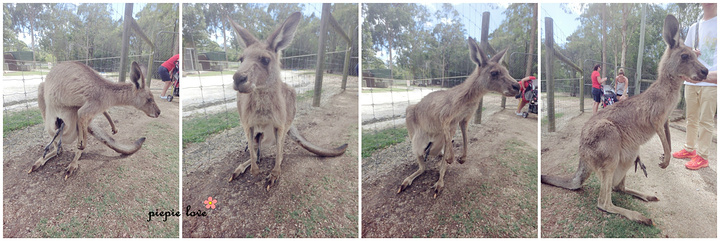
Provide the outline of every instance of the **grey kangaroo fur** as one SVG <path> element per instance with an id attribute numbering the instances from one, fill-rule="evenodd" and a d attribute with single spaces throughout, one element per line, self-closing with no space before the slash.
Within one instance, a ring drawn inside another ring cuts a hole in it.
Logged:
<path id="1" fill-rule="evenodd" d="M 646 201 L 658 201 L 657 197 L 626 188 L 624 182 L 627 171 L 640 159 L 638 152 L 640 147 L 656 135 L 661 139 L 664 153 L 661 157 L 660 168 L 666 168 L 669 164 L 671 152 L 668 118 L 680 98 L 680 91 L 683 81 L 679 76 L 685 76 L 695 80 L 705 79 L 709 70 L 697 61 L 697 57 L 691 48 L 684 45 L 679 36 L 679 24 L 675 16 L 669 15 L 664 19 L 663 38 L 667 45 L 658 67 L 659 78 L 646 91 L 625 101 L 618 102 L 593 116 L 585 124 L 581 133 L 579 149 L 580 159 L 578 168 L 574 176 L 560 177 L 541 175 L 541 182 L 572 190 L 579 189 L 592 172 L 596 173 L 601 183 L 597 205 L 601 210 L 622 215 L 631 220 L 652 226 L 652 220 L 635 211 L 614 206 L 611 199 L 612 190 L 624 192 Z"/>
<path id="2" fill-rule="evenodd" d="M 237 96 L 237 106 L 250 151 L 250 159 L 236 167 L 229 181 L 241 175 L 249 167 L 253 176 L 259 175 L 259 169 L 257 163 L 260 153 L 260 146 L 276 144 L 277 153 L 274 167 L 266 179 L 268 190 L 275 185 L 281 173 L 281 165 L 283 158 L 283 150 L 284 140 L 287 134 L 305 149 L 317 155 L 325 157 L 339 156 L 346 151 L 347 143 L 333 149 L 324 149 L 313 144 L 304 139 L 292 123 L 296 112 L 296 94 L 294 89 L 280 80 L 280 61 L 281 51 L 290 45 L 302 15 L 297 12 L 292 15 L 264 41 L 260 41 L 247 30 L 228 18 L 239 38 L 240 45 L 245 47 L 241 59 L 241 64 L 233 76 L 234 84 L 233 88 L 238 91 Z"/>
<path id="3" fill-rule="evenodd" d="M 491 91 L 501 93 L 506 96 L 515 96 L 519 91 L 520 87 L 516 80 L 510 76 L 507 69 L 501 64 L 507 50 L 501 51 L 489 59 L 483 52 L 474 39 L 468 38 L 470 53 L 470 59 L 477 64 L 472 74 L 461 84 L 450 89 L 432 92 L 423 98 L 419 103 L 408 106 L 406 110 L 406 123 L 409 135 L 412 142 L 412 151 L 418 162 L 419 169 L 404 180 L 399 188 L 398 194 L 407 188 L 417 176 L 421 175 L 426 169 L 425 161 L 429 155 L 435 156 L 444 155 L 441 163 L 439 180 L 432 186 L 435 190 L 434 198 L 444 189 L 444 176 L 448 166 L 454 159 L 454 154 L 452 148 L 452 138 L 459 124 L 463 140 L 463 154 L 458 158 L 458 162 L 463 164 L 467 155 L 467 139 L 466 135 L 468 123 L 478 107 L 482 96 Z"/>
<path id="4" fill-rule="evenodd" d="M 70 145 L 77 141 L 74 160 L 67 166 L 65 180 L 79 169 L 79 160 L 87 142 L 87 133 L 91 134 L 113 150 L 122 154 L 129 155 L 140 149 L 145 138 L 140 138 L 131 145 L 127 145 L 118 143 L 98 126 L 90 121 L 97 115 L 102 113 L 110 123 L 113 135 L 118 132 L 110 116 L 106 110 L 113 106 L 126 105 L 133 106 L 146 113 L 149 117 L 157 118 L 160 112 L 149 89 L 145 87 L 145 79 L 140 67 L 137 63 L 133 62 L 130 77 L 132 83 L 118 83 L 107 80 L 89 67 L 79 62 L 66 62 L 56 65 L 48 74 L 46 80 L 38 86 L 38 104 L 43 118 L 46 132 L 54 138 L 45 148 L 45 153 L 34 164 L 28 173 L 38 169 L 51 159 L 59 155 L 62 150 L 62 140 L 69 140 Z"/>

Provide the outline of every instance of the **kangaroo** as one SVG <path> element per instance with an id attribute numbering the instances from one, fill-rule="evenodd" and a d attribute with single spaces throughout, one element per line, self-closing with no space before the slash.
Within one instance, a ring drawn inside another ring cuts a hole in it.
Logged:
<path id="1" fill-rule="evenodd" d="M 681 75 L 696 80 L 706 79 L 708 71 L 698 60 L 692 49 L 684 45 L 679 36 L 679 22 L 673 15 L 667 15 L 664 21 L 663 38 L 667 45 L 658 67 L 659 78 L 643 93 L 622 102 L 618 102 L 593 116 L 585 124 L 581 133 L 579 149 L 580 160 L 578 168 L 574 175 L 569 177 L 560 177 L 541 175 L 541 182 L 572 190 L 579 189 L 592 172 L 596 173 L 601 183 L 597 204 L 598 208 L 607 212 L 620 214 L 631 220 L 652 226 L 652 220 L 637 212 L 613 205 L 611 198 L 612 190 L 627 193 L 645 201 L 658 201 L 657 197 L 626 188 L 624 182 L 626 174 L 633 165 L 641 164 L 638 152 L 640 146 L 656 135 L 660 138 L 664 151 L 659 166 L 664 169 L 668 166 L 670 159 L 670 133 L 668 127 L 669 116 L 680 98 L 680 89 L 683 83 Z"/>
<path id="2" fill-rule="evenodd" d="M 408 106 L 406 110 L 406 122 L 408 133 L 412 143 L 412 151 L 418 162 L 419 169 L 404 180 L 398 190 L 398 194 L 411 185 L 412 181 L 426 170 L 425 162 L 429 155 L 437 156 L 444 155 L 445 162 L 441 161 L 440 174 L 439 180 L 433 186 L 436 197 L 444 189 L 444 176 L 448 166 L 454 159 L 452 147 L 452 138 L 459 124 L 463 140 L 463 154 L 458 158 L 458 162 L 463 164 L 467 155 L 467 138 L 466 134 L 469 121 L 479 106 L 480 101 L 483 95 L 490 91 L 501 93 L 506 96 L 514 96 L 520 91 L 520 86 L 509 74 L 507 69 L 501 64 L 507 50 L 501 51 L 490 59 L 486 56 L 473 38 L 468 38 L 470 53 L 470 59 L 477 64 L 472 74 L 461 84 L 450 89 L 432 92 L 423 98 L 419 103 Z"/>
<path id="3" fill-rule="evenodd" d="M 333 149 L 325 149 L 312 144 L 302 137 L 296 128 L 292 123 L 296 112 L 296 91 L 280 79 L 280 61 L 281 51 L 290 45 L 295 33 L 301 17 L 300 12 L 295 12 L 284 21 L 264 42 L 257 39 L 247 30 L 228 18 L 232 26 L 239 37 L 240 46 L 245 48 L 240 59 L 240 66 L 233 76 L 234 83 L 233 87 L 237 92 L 237 106 L 250 151 L 250 159 L 236 167 L 229 181 L 241 175 L 249 167 L 253 176 L 260 174 L 257 162 L 260 155 L 260 146 L 276 144 L 277 153 L 274 167 L 266 178 L 267 190 L 276 184 L 281 172 L 281 165 L 283 158 L 283 147 L 285 138 L 287 134 L 302 147 L 315 154 L 324 157 L 339 156 L 346 151 L 347 143 Z"/>
<path id="4" fill-rule="evenodd" d="M 157 118 L 160 112 L 149 89 L 145 87 L 144 75 L 137 63 L 133 62 L 130 76 L 132 83 L 117 83 L 109 81 L 87 66 L 78 62 L 65 62 L 57 65 L 48 74 L 46 80 L 38 86 L 38 103 L 45 125 L 45 129 L 53 138 L 45 148 L 43 156 L 35 162 L 28 173 L 38 169 L 51 159 L 62 153 L 62 139 L 78 142 L 73 161 L 67 166 L 65 179 L 75 173 L 79 167 L 78 161 L 85 147 L 87 136 L 82 136 L 90 133 L 110 148 L 122 154 L 129 155 L 139 150 L 145 138 L 140 138 L 131 145 L 125 145 L 118 143 L 98 126 L 90 123 L 93 117 L 102 112 L 110 124 L 113 134 L 117 133 L 117 129 L 106 110 L 113 106 L 126 105 L 131 105 L 145 112 L 150 117 Z"/>

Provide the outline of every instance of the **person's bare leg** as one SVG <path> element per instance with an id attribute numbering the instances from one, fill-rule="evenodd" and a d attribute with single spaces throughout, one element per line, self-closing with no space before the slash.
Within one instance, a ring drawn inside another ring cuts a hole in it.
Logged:
<path id="1" fill-rule="evenodd" d="M 165 84 L 163 88 L 163 90 L 161 96 L 164 96 L 162 97 L 166 96 L 166 93 L 171 84 L 171 81 L 164 81 L 164 85 Z"/>

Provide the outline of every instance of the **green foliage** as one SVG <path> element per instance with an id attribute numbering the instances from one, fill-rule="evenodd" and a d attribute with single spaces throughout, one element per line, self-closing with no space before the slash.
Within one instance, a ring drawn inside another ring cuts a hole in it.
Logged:
<path id="1" fill-rule="evenodd" d="M 625 74 L 633 83 L 635 78 L 634 74 L 637 66 L 642 8 L 642 4 L 610 4 L 603 3 L 584 5 L 582 13 L 577 20 L 582 23 L 575 31 L 566 36 L 561 36 L 556 32 L 555 41 L 565 38 L 568 42 L 559 44 L 560 49 L 555 49 L 579 65 L 584 62 L 584 79 L 589 83 L 593 65 L 597 63 L 585 60 L 602 61 L 602 30 L 603 22 L 602 13 L 605 12 L 606 42 L 606 61 L 611 63 L 605 67 L 606 75 L 611 77 L 616 75 L 614 66 L 626 66 L 626 70 L 630 70 L 630 75 Z M 681 38 L 684 38 L 689 26 L 697 20 L 701 13 L 700 5 L 696 4 L 676 4 L 670 3 L 665 9 L 662 5 L 650 4 L 646 5 L 646 30 L 644 40 L 644 51 L 642 67 L 642 79 L 655 79 L 657 75 L 657 66 L 666 46 L 662 39 L 662 30 L 665 16 L 670 13 L 677 17 L 680 23 L 681 31 Z M 563 64 L 556 64 L 553 71 L 555 79 L 574 78 L 572 70 Z M 625 29 L 627 41 L 624 51 L 622 43 L 623 29 Z M 625 51 L 625 63 L 621 61 Z M 555 22 L 556 26 L 564 23 Z"/>
<path id="2" fill-rule="evenodd" d="M 378 69 L 391 68 L 394 79 L 427 79 L 469 75 L 474 69 L 476 65 L 468 59 L 467 28 L 464 24 L 463 18 L 452 4 L 443 4 L 434 14 L 425 6 L 421 4 L 363 4 L 362 9 L 363 16 L 365 21 L 363 25 L 363 69 Z M 511 4 L 506 11 L 506 18 L 502 19 L 499 28 L 489 35 L 489 40 L 491 45 L 496 51 L 512 46 L 506 57 L 513 52 L 527 52 L 530 39 L 538 35 L 530 34 L 531 24 L 533 20 L 532 13 L 533 4 Z M 512 76 L 522 76 L 525 70 L 524 63 L 525 55 L 515 55 L 519 66 L 512 66 L 517 73 Z M 384 60 L 385 56 L 378 58 L 377 53 L 393 55 Z M 477 39 L 481 36 L 469 36 Z"/>
<path id="3" fill-rule="evenodd" d="M 226 51 L 228 61 L 236 61 L 242 53 L 240 42 L 227 20 L 227 15 L 233 21 L 249 31 L 258 39 L 265 39 L 288 17 L 294 12 L 301 12 L 310 6 L 297 3 L 274 3 L 268 4 L 246 3 L 228 3 L 216 4 L 199 3 L 195 4 L 183 4 L 183 35 L 192 37 L 183 37 L 183 46 L 195 48 L 198 52 L 215 51 Z M 293 56 L 317 53 L 321 17 L 313 13 L 308 16 L 303 15 L 293 41 L 289 47 L 283 51 L 283 56 Z M 336 3 L 331 5 L 331 12 L 345 33 L 351 38 L 357 30 L 357 4 Z M 347 49 L 347 44 L 332 28 L 328 27 L 326 51 L 338 51 Z M 357 56 L 358 50 L 354 48 L 352 56 Z M 214 42 L 217 37 L 221 43 Z M 357 46 L 357 37 L 353 46 Z"/>
<path id="4" fill-rule="evenodd" d="M 407 129 L 403 128 L 389 128 L 374 133 L 370 132 L 364 132 L 362 136 L 362 157 L 365 158 L 370 156 L 376 151 L 401 142 L 405 141 L 406 137 L 408 136 Z"/>
<path id="5" fill-rule="evenodd" d="M 4 49 L 9 50 L 17 50 L 34 49 L 36 61 L 50 62 L 110 57 L 119 57 L 121 50 L 122 27 L 123 19 L 113 19 L 115 12 L 122 12 L 122 9 L 113 9 L 110 3 L 82 3 L 77 5 L 69 3 L 19 3 L 17 4 L 4 4 Z M 177 20 L 179 12 L 177 4 L 148 3 L 134 16 L 136 21 L 147 37 L 153 42 L 158 31 L 178 31 Z M 152 49 L 133 32 L 130 39 L 130 55 L 149 54 Z M 17 38 L 20 34 L 30 36 L 31 42 L 29 47 Z M 113 65 L 98 62 L 94 64 L 93 68 L 101 68 L 105 65 Z"/>
<path id="6" fill-rule="evenodd" d="M 9 132 L 25 128 L 26 127 L 36 125 L 44 122 L 43 121 L 42 116 L 39 109 L 31 109 L 15 112 L 8 112 L 3 115 L 3 137 L 8 136 Z"/>
<path id="7" fill-rule="evenodd" d="M 207 137 L 225 130 L 233 128 L 240 124 L 239 115 L 237 111 L 229 111 L 186 120 L 183 121 L 183 147 L 191 143 L 204 142 Z"/>

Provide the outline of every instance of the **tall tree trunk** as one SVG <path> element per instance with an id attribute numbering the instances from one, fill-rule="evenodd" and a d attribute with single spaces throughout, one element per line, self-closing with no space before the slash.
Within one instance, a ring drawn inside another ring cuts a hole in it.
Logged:
<path id="1" fill-rule="evenodd" d="M 522 77 L 530 76 L 532 74 L 533 59 L 536 58 L 532 55 L 535 51 L 537 35 L 536 36 L 538 17 L 538 4 L 534 2 L 533 13 L 533 18 L 530 33 L 530 42 L 529 51 L 527 57 L 525 74 L 526 75 Z"/>
<path id="2" fill-rule="evenodd" d="M 392 47 L 393 47 L 394 34 L 390 33 L 390 38 L 388 38 L 388 44 L 389 58 L 389 62 L 390 76 L 391 82 L 394 78 L 393 69 Z"/>
<path id="3" fill-rule="evenodd" d="M 607 72 L 606 65 L 607 60 L 606 51 L 606 39 L 607 35 L 606 30 L 606 14 L 607 4 L 603 3 L 603 9 L 601 14 L 602 16 L 602 25 L 601 23 L 602 29 L 602 63 L 601 79 L 602 77 L 603 79 L 606 75 L 606 70 Z"/>
<path id="4" fill-rule="evenodd" d="M 621 60 L 620 65 L 621 67 L 625 67 L 626 60 L 626 56 L 628 44 L 627 36 L 628 28 L 628 23 L 627 19 L 629 15 L 631 6 L 633 5 L 629 4 L 624 4 L 623 3 L 621 12 L 622 16 L 622 22 L 621 35 L 622 39 L 621 44 Z"/>

